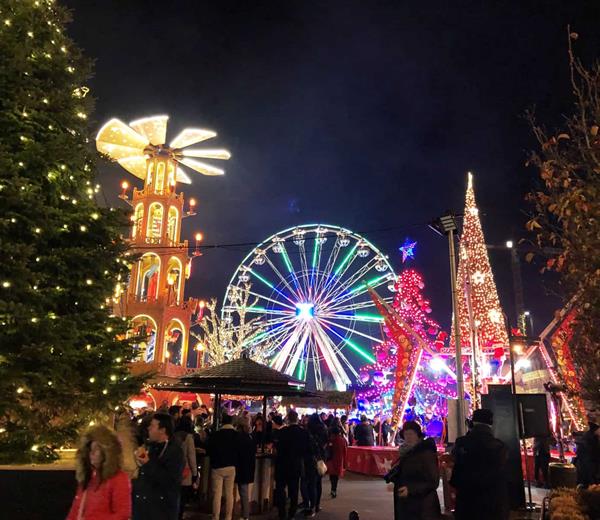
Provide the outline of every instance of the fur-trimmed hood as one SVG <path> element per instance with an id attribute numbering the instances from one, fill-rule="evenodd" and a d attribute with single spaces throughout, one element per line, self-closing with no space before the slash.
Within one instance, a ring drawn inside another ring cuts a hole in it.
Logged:
<path id="1" fill-rule="evenodd" d="M 105 481 L 116 474 L 122 467 L 122 448 L 118 437 L 115 431 L 108 427 L 103 425 L 97 425 L 89 428 L 82 436 L 76 457 L 76 480 L 85 488 L 91 479 L 92 469 L 89 458 L 90 456 L 91 444 L 94 440 L 101 446 L 103 454 L 103 462 L 99 477 L 101 482 Z"/>

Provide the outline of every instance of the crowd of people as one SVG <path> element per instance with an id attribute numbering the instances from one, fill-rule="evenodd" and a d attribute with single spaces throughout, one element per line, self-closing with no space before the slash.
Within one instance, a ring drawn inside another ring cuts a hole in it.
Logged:
<path id="1" fill-rule="evenodd" d="M 199 477 L 197 453 L 206 453 L 210 461 L 210 487 L 212 491 L 212 517 L 219 520 L 222 510 L 226 520 L 232 520 L 236 489 L 240 499 L 242 520 L 250 517 L 250 485 L 254 482 L 257 453 L 274 454 L 274 502 L 280 519 L 294 518 L 299 511 L 306 517 L 313 517 L 320 511 L 324 476 L 329 476 L 331 499 L 337 498 L 339 479 L 345 475 L 348 445 L 373 446 L 383 442 L 384 423 L 375 425 L 364 414 L 359 421 L 349 421 L 348 417 L 314 413 L 301 416 L 293 409 L 284 417 L 272 411 L 267 417 L 240 409 L 235 415 L 220 410 L 218 430 L 211 409 L 196 403 L 189 409 L 173 406 L 143 413 L 132 422 L 132 436 L 120 434 L 105 426 L 93 426 L 83 435 L 77 455 L 76 475 L 78 486 L 67 520 L 154 520 L 174 520 L 183 518 L 184 508 L 193 500 Z M 509 514 L 506 468 L 507 450 L 503 443 L 492 435 L 493 414 L 488 409 L 475 410 L 468 434 L 457 439 L 452 449 L 454 467 L 450 482 L 456 491 L 455 520 L 487 519 L 506 520 Z M 440 479 L 437 448 L 434 438 L 425 438 L 419 422 L 408 420 L 396 431 L 391 429 L 386 433 L 387 443 L 398 444 L 398 458 L 385 478 L 393 484 L 394 519 L 441 520 L 441 510 L 437 492 Z M 582 439 L 576 463 L 582 485 L 600 482 L 600 428 L 593 423 Z M 541 452 L 545 463 L 548 456 L 547 442 L 538 439 L 534 445 L 536 455 Z M 536 475 L 544 470 L 536 462 Z"/>

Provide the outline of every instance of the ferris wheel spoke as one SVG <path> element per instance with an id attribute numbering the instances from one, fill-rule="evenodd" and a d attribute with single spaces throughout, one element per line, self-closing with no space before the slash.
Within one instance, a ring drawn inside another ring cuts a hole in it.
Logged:
<path id="1" fill-rule="evenodd" d="M 369 335 L 358 330 L 353 329 L 346 326 L 324 318 L 320 318 L 320 320 L 328 324 L 345 330 L 353 334 L 359 335 L 374 342 L 379 343 L 381 342 L 381 338 L 377 338 L 373 336 Z"/>
<path id="2" fill-rule="evenodd" d="M 326 296 L 328 302 L 336 300 L 339 296 L 356 283 L 362 280 L 367 273 L 373 268 L 376 260 L 372 259 L 362 266 L 353 274 L 347 279 L 339 282 L 338 286 L 333 286 Z"/>
<path id="3" fill-rule="evenodd" d="M 345 337 L 340 334 L 332 327 L 324 323 L 324 327 L 330 331 L 340 339 L 353 350 L 360 355 L 365 359 L 371 363 L 375 363 L 375 358 L 371 355 L 364 349 L 348 338 Z"/>
<path id="4" fill-rule="evenodd" d="M 303 241 L 299 246 L 300 254 L 301 271 L 302 275 L 301 280 L 304 287 L 304 293 L 308 298 L 309 290 L 309 285 L 308 276 L 309 270 L 307 260 L 306 249 Z"/>
<path id="5" fill-rule="evenodd" d="M 330 253 L 324 269 L 316 285 L 315 293 L 318 295 L 322 293 L 325 286 L 329 284 L 331 278 L 330 277 L 332 271 L 338 256 L 340 249 L 339 241 L 335 240 L 334 246 Z"/>
<path id="6" fill-rule="evenodd" d="M 334 379 L 337 390 L 344 390 L 351 382 L 336 354 L 337 349 L 321 325 L 317 322 L 312 321 L 310 324 L 315 333 L 315 338 L 319 348 L 320 353 L 323 357 Z"/>
<path id="7" fill-rule="evenodd" d="M 299 342 L 295 345 L 294 351 L 287 365 L 285 372 L 288 375 L 292 376 L 304 351 L 305 345 L 310 332 L 309 326 L 304 325 L 301 338 Z"/>
<path id="8" fill-rule="evenodd" d="M 296 288 L 297 293 L 301 296 L 303 300 L 305 299 L 302 288 L 301 288 L 295 271 L 293 265 L 289 256 L 284 242 L 279 245 L 281 245 L 282 251 L 282 255 L 287 268 L 292 278 L 292 280 Z"/>
<path id="9" fill-rule="evenodd" d="M 293 305 L 296 303 L 288 297 L 285 293 L 276 288 L 277 287 L 264 277 L 259 274 L 252 268 L 247 268 L 248 273 L 249 272 L 266 285 L 287 300 Z"/>
<path id="10" fill-rule="evenodd" d="M 321 371 L 320 358 L 317 345 L 314 336 L 311 339 L 311 350 L 312 354 L 311 357 L 313 365 L 313 370 L 315 378 L 315 383 L 317 390 L 323 390 L 322 378 Z"/>
<path id="11" fill-rule="evenodd" d="M 301 330 L 301 327 L 297 325 L 293 329 L 290 334 L 286 337 L 280 350 L 271 363 L 271 367 L 279 371 L 283 371 L 285 365 L 289 358 L 292 349 L 297 341 L 299 334 Z"/>
<path id="12" fill-rule="evenodd" d="M 267 301 L 288 309 L 292 311 L 293 312 L 295 312 L 295 306 L 289 305 L 279 300 L 276 300 L 258 293 L 248 290 L 248 294 L 249 294 L 256 297 L 257 298 Z"/>
<path id="13" fill-rule="evenodd" d="M 317 233 L 314 242 L 314 247 L 312 256 L 311 267 L 311 272 L 310 285 L 311 289 L 314 289 L 314 276 L 318 269 L 320 265 L 322 246 L 324 242 L 325 237 L 321 237 L 320 233 Z M 310 292 L 309 295 L 310 298 L 314 298 L 315 296 L 314 292 Z"/>
<path id="14" fill-rule="evenodd" d="M 265 256 L 267 262 L 271 268 L 279 278 L 280 282 L 289 290 L 291 294 L 293 294 L 297 301 L 299 299 L 299 295 L 296 292 L 291 286 L 285 277 L 281 273 L 277 267 L 276 267 L 268 256 Z M 286 295 L 286 299 L 293 303 L 287 296 Z"/>
<path id="15" fill-rule="evenodd" d="M 372 300 L 370 298 L 359 302 L 355 302 L 351 301 L 345 305 L 340 305 L 335 307 L 331 306 L 325 310 L 329 313 L 337 314 L 353 312 L 357 310 L 368 309 L 373 309 L 375 306 Z M 393 300 L 393 298 L 390 299 Z"/>
<path id="16" fill-rule="evenodd" d="M 331 305 L 330 309 L 338 308 L 341 304 L 353 298 L 356 298 L 368 292 L 368 288 L 376 288 L 387 282 L 388 274 L 384 274 L 365 281 L 361 281 L 354 286 L 346 295 L 339 298 L 336 302 Z"/>
<path id="17" fill-rule="evenodd" d="M 359 242 L 356 242 L 349 252 L 343 257 L 342 261 L 339 265 L 334 272 L 334 275 L 323 289 L 326 290 L 330 283 L 335 279 L 342 280 L 346 272 L 350 267 L 356 258 L 356 250 L 359 246 Z"/>

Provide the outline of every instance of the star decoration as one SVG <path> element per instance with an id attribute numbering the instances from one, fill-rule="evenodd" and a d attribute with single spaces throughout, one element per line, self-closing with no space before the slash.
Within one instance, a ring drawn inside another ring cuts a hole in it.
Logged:
<path id="1" fill-rule="evenodd" d="M 479 285 L 484 283 L 485 279 L 485 273 L 481 272 L 482 271 L 478 271 L 473 274 L 473 281 L 474 283 Z"/>
<path id="2" fill-rule="evenodd" d="M 414 259 L 414 249 L 417 243 L 416 241 L 414 242 L 410 242 L 410 240 L 406 239 L 404 243 L 399 249 L 399 250 L 402 254 L 402 259 L 403 263 L 409 258 Z"/>

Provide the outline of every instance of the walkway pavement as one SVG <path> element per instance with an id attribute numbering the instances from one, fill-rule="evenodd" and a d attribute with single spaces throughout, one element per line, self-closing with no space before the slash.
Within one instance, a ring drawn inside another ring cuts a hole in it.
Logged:
<path id="1" fill-rule="evenodd" d="M 386 485 L 382 478 L 372 477 L 346 472 L 345 478 L 339 481 L 337 499 L 330 498 L 330 487 L 328 477 L 323 478 L 322 511 L 315 517 L 319 520 L 348 520 L 349 513 L 354 510 L 358 512 L 361 520 L 384 520 L 393 519 L 393 499 L 391 486 Z M 531 514 L 515 513 L 511 516 L 511 520 L 537 520 L 540 512 Z M 532 487 L 533 502 L 540 506 L 546 490 Z M 191 512 L 185 515 L 186 520 L 202 520 L 209 519 L 208 515 L 195 514 Z M 278 518 L 274 510 L 270 515 L 252 516 L 252 520 L 269 520 Z M 441 484 L 438 490 L 441 505 L 443 502 Z M 297 519 L 302 519 L 302 515 L 298 512 Z"/>

